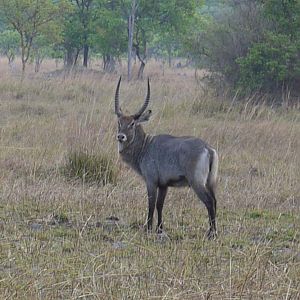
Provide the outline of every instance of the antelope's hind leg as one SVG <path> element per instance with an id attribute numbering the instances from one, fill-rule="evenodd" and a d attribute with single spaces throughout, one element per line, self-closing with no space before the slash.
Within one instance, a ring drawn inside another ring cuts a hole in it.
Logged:
<path id="1" fill-rule="evenodd" d="M 194 185 L 195 186 L 192 185 L 193 190 L 194 190 L 198 197 L 205 205 L 207 209 L 209 218 L 209 223 L 210 227 L 207 236 L 210 240 L 211 239 L 215 238 L 217 234 L 216 227 L 216 214 L 215 210 L 216 202 L 214 197 L 208 192 L 204 186 Z"/>
<path id="2" fill-rule="evenodd" d="M 208 185 L 206 187 L 209 193 L 213 200 L 213 203 L 215 215 L 216 217 L 217 211 L 217 202 L 215 194 L 215 192 L 214 188 L 213 188 Z"/>

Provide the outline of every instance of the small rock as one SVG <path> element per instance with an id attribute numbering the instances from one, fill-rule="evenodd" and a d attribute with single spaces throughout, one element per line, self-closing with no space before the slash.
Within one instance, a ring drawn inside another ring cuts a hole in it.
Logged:
<path id="1" fill-rule="evenodd" d="M 115 216 L 109 216 L 111 217 L 107 217 L 106 220 L 108 221 L 112 221 L 116 222 L 119 221 L 119 218 Z"/>
<path id="2" fill-rule="evenodd" d="M 103 224 L 101 222 L 97 221 L 95 225 L 95 227 L 100 228 L 98 227 L 103 227 Z"/>
<path id="3" fill-rule="evenodd" d="M 116 241 L 118 242 L 113 242 L 112 245 L 113 248 L 116 249 L 123 249 L 127 247 L 126 243 L 121 241 Z"/>
<path id="4" fill-rule="evenodd" d="M 43 228 L 42 224 L 36 223 L 31 223 L 29 226 L 31 230 L 36 231 L 41 231 Z"/>
<path id="5" fill-rule="evenodd" d="M 170 241 L 170 239 L 166 232 L 163 231 L 163 232 L 157 234 L 157 241 L 160 243 L 164 243 L 168 241 Z"/>

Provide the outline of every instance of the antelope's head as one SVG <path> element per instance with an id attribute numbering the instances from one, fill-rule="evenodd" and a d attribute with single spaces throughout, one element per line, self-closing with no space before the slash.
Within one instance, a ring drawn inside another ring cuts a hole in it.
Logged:
<path id="1" fill-rule="evenodd" d="M 140 110 L 136 113 L 132 115 L 125 115 L 123 114 L 119 104 L 119 91 L 121 80 L 120 76 L 117 87 L 115 95 L 115 113 L 118 119 L 118 127 L 117 138 L 119 145 L 119 152 L 121 152 L 131 144 L 134 142 L 136 135 L 136 131 L 139 124 L 143 122 L 148 121 L 151 115 L 151 110 L 145 111 L 149 103 L 150 99 L 150 83 L 148 78 L 147 94 L 143 105 Z"/>

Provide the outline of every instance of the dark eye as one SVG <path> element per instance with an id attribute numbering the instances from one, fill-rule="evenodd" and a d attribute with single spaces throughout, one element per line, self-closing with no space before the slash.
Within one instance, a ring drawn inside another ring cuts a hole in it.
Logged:
<path id="1" fill-rule="evenodd" d="M 135 122 L 133 120 L 128 126 L 128 128 L 132 128 L 135 124 Z"/>

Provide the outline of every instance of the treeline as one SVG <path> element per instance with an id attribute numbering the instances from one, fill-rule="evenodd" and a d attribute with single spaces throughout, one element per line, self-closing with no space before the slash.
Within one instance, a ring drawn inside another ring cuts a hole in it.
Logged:
<path id="1" fill-rule="evenodd" d="M 201 5 L 195 0 L 180 1 L 176 0 L 161 1 L 151 0 L 62 0 L 58 1 L 48 0 L 0 0 L 0 17 L 6 28 L 0 35 L 2 53 L 6 55 L 11 63 L 19 49 L 22 61 L 23 71 L 25 71 L 27 62 L 31 59 L 35 59 L 37 72 L 43 57 L 48 56 L 58 58 L 63 58 L 67 68 L 81 64 L 87 68 L 90 55 L 102 57 L 104 71 L 113 71 L 117 62 L 127 53 L 128 61 L 128 77 L 131 78 L 131 61 L 133 57 L 139 61 L 140 65 L 138 78 L 142 78 L 144 69 L 149 55 L 156 56 L 168 55 L 169 59 L 178 52 L 188 32 L 188 28 L 195 18 L 197 10 Z M 82 62 L 78 61 L 82 56 Z"/>
<path id="2" fill-rule="evenodd" d="M 241 92 L 246 93 L 256 91 L 261 91 L 269 93 L 292 92 L 299 95 L 300 89 L 300 0 L 229 0 L 225 1 L 209 1 L 210 5 L 206 6 L 204 14 L 211 17 L 206 19 L 201 28 L 195 30 L 189 41 L 188 49 L 191 49 L 191 54 L 201 67 L 208 69 L 212 74 L 213 79 L 220 79 Z"/>
<path id="3" fill-rule="evenodd" d="M 142 78 L 144 69 L 150 57 L 167 60 L 171 67 L 173 57 L 186 57 L 189 64 L 194 67 L 207 69 L 212 79 L 220 80 L 235 89 L 245 92 L 259 91 L 274 92 L 285 90 L 297 91 L 300 84 L 300 0 L 231 0 L 225 1 L 173 0 L 0 0 L 0 47 L 2 54 L 6 56 L 11 64 L 17 54 L 21 56 L 24 73 L 28 62 L 34 60 L 37 72 L 45 56 L 63 60 L 66 69 L 80 64 L 87 68 L 91 57 L 101 57 L 104 71 L 111 72 L 122 59 L 127 58 L 128 79 L 132 77 L 131 65 L 133 58 L 139 62 L 138 78 Z"/>

